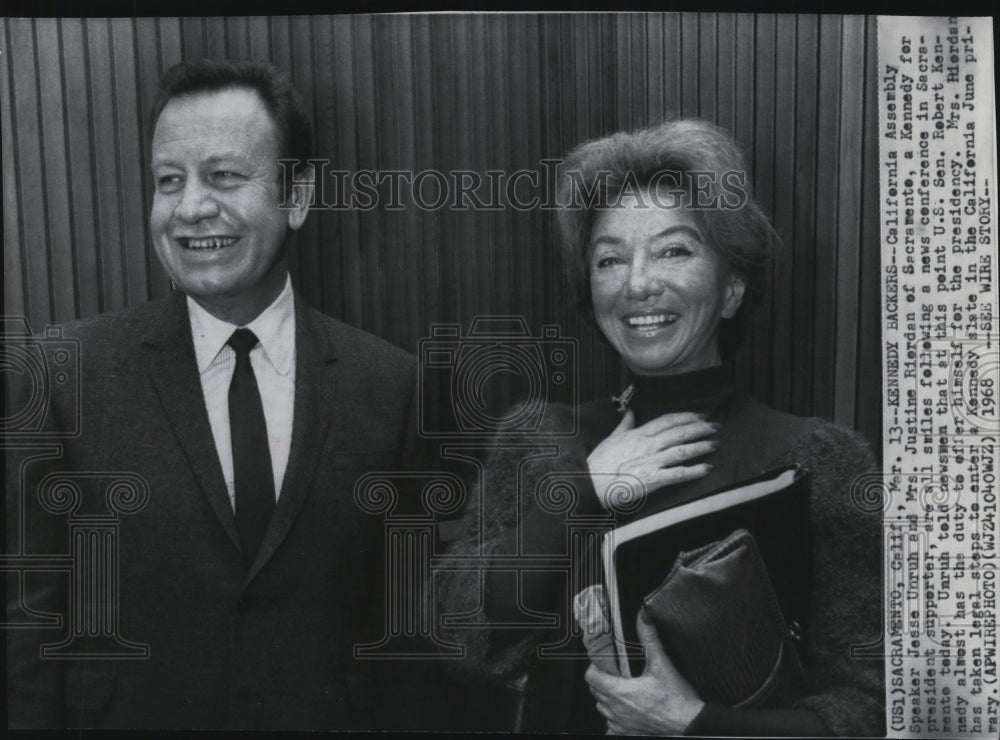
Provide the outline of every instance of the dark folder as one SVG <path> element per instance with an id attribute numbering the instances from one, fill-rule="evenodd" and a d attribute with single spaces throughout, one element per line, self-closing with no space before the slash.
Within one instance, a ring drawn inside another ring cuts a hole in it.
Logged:
<path id="1" fill-rule="evenodd" d="M 801 671 L 794 643 L 802 638 L 800 625 L 804 621 L 809 573 L 808 472 L 797 464 L 770 471 L 755 478 L 718 490 L 702 498 L 646 515 L 607 532 L 601 545 L 609 616 L 619 655 L 621 675 L 639 675 L 643 669 L 635 623 L 640 607 L 647 602 L 647 611 L 660 609 L 651 616 L 661 633 L 661 641 L 683 675 L 717 677 L 718 686 L 696 686 L 704 698 L 733 705 L 741 703 L 733 698 L 754 696 L 760 686 L 741 686 L 739 692 L 731 688 L 744 678 L 734 674 L 747 672 L 746 661 L 752 659 L 740 653 L 727 665 L 705 664 L 726 652 L 717 648 L 725 642 L 731 655 L 742 645 L 759 652 L 762 645 L 785 651 L 784 660 Z M 708 588 L 690 588 L 698 576 L 719 580 L 721 571 L 715 566 L 748 568 L 744 578 L 739 571 L 725 575 L 733 587 L 722 590 L 728 603 L 723 606 L 700 602 L 719 592 L 718 582 Z M 700 664 L 682 665 L 701 640 Z M 761 564 L 760 572 L 750 573 L 751 564 Z M 771 611 L 780 624 L 771 629 Z M 715 638 L 704 630 L 717 630 Z"/>

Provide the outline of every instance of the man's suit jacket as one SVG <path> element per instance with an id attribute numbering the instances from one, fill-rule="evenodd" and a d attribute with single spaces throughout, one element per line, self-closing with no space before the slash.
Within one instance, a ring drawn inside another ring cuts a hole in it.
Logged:
<path id="1" fill-rule="evenodd" d="M 416 367 L 414 357 L 383 341 L 302 306 L 297 298 L 295 410 L 290 457 L 274 515 L 252 567 L 245 565 L 200 386 L 185 300 L 177 293 L 166 299 L 68 325 L 64 335 L 80 338 L 80 435 L 65 442 L 63 455 L 38 462 L 19 459 L 10 475 L 26 489 L 8 499 L 8 547 L 27 554 L 64 554 L 70 551 L 68 515 L 40 507 L 37 484 L 45 473 L 64 471 L 82 478 L 82 500 L 74 516 L 110 514 L 95 474 L 135 473 L 148 484 L 149 500 L 135 511 L 119 514 L 117 543 L 118 593 L 101 623 L 117 622 L 119 636 L 128 642 L 148 645 L 148 657 L 105 660 L 98 656 L 113 640 L 97 637 L 82 644 L 96 658 L 38 659 L 40 644 L 57 642 L 72 630 L 66 623 L 67 572 L 33 572 L 11 578 L 8 602 L 14 611 L 63 614 L 63 629 L 21 629 L 9 631 L 9 703 L 11 726 L 206 728 L 212 727 L 349 729 L 394 727 L 407 720 L 384 701 L 394 693 L 379 677 L 400 667 L 353 658 L 353 645 L 378 641 L 383 634 L 383 521 L 354 503 L 354 483 L 364 472 L 411 467 L 417 446 L 415 428 Z M 69 424 L 74 400 L 53 388 L 51 422 Z M 97 567 L 80 577 L 102 578 Z M 23 506 L 23 535 L 16 510 Z"/>

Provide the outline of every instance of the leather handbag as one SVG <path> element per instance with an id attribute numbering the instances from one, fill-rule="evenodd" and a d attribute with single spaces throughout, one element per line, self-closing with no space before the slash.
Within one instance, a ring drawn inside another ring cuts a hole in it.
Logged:
<path id="1" fill-rule="evenodd" d="M 746 529 L 738 529 L 725 539 L 692 551 L 680 553 L 663 583 L 643 600 L 645 614 L 655 626 L 667 654 L 681 673 L 698 691 L 702 699 L 738 708 L 764 708 L 787 707 L 807 690 L 807 677 L 796 647 L 799 636 L 789 629 L 753 536 Z"/>

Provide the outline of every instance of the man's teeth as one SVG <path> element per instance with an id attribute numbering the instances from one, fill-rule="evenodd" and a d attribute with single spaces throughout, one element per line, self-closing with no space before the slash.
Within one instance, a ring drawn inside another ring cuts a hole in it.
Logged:
<path id="1" fill-rule="evenodd" d="M 675 323 L 678 317 L 676 314 L 654 314 L 648 315 L 628 317 L 627 322 L 630 327 L 655 326 Z"/>
<path id="2" fill-rule="evenodd" d="M 188 249 L 201 250 L 211 250 L 218 249 L 229 246 L 239 240 L 235 237 L 210 237 L 197 239 L 191 238 L 180 240 L 183 246 Z"/>

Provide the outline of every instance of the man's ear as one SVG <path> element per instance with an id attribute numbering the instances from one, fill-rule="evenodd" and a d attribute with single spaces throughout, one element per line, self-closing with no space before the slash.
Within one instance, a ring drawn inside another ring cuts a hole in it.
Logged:
<path id="1" fill-rule="evenodd" d="M 737 273 L 733 272 L 728 279 L 724 289 L 725 291 L 724 303 L 722 313 L 722 318 L 729 319 L 733 317 L 738 310 L 742 302 L 746 288 L 745 282 Z"/>
<path id="2" fill-rule="evenodd" d="M 288 225 L 293 230 L 298 230 L 304 223 L 313 199 L 315 188 L 315 168 L 309 164 L 300 171 L 301 177 L 293 182 L 290 195 L 286 200 L 285 207 L 288 213 Z"/>

